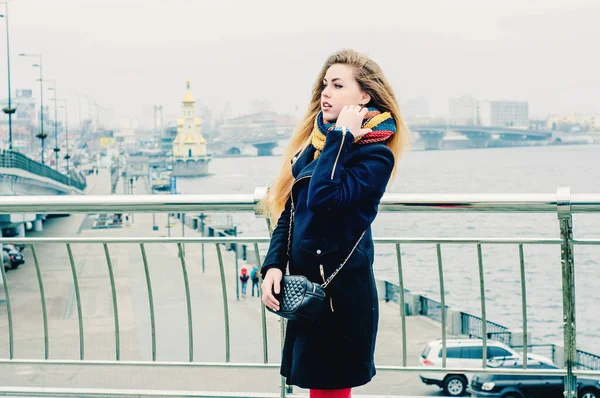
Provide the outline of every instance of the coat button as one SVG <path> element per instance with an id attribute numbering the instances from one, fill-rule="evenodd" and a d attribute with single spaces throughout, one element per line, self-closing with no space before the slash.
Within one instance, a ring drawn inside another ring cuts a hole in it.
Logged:
<path id="1" fill-rule="evenodd" d="M 317 251 L 316 249 L 316 254 L 320 255 L 322 252 L 319 248 Z"/>

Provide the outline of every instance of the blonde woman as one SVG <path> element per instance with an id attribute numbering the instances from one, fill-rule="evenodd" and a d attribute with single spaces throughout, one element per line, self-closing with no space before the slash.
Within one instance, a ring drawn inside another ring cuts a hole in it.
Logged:
<path id="1" fill-rule="evenodd" d="M 278 220 L 261 271 L 263 277 L 262 302 L 276 312 L 280 305 L 274 295 L 279 293 L 281 281 L 288 265 L 290 274 L 303 275 L 313 282 L 322 283 L 348 258 L 343 268 L 326 288 L 328 307 L 325 315 L 312 324 L 289 320 L 282 357 L 281 374 L 286 377 L 288 384 L 310 389 L 310 398 L 350 397 L 351 388 L 368 383 L 375 374 L 374 353 L 378 322 L 378 301 L 373 271 L 374 250 L 370 226 L 377 214 L 379 202 L 396 168 L 408 137 L 406 128 L 402 121 L 396 98 L 380 67 L 367 56 L 352 50 L 342 50 L 331 55 L 326 61 L 314 85 L 308 112 L 293 135 L 285 153 L 281 170 L 265 198 L 264 204 L 272 219 Z"/>

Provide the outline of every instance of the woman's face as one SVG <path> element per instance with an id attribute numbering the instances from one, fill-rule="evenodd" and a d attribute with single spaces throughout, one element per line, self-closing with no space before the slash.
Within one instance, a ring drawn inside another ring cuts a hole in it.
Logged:
<path id="1" fill-rule="evenodd" d="M 330 122 L 335 122 L 344 106 L 364 104 L 369 103 L 370 97 L 365 92 L 361 90 L 354 76 L 354 71 L 351 66 L 343 64 L 333 64 L 327 71 L 322 83 L 323 85 L 323 90 L 321 94 L 321 108 L 324 119 Z"/>

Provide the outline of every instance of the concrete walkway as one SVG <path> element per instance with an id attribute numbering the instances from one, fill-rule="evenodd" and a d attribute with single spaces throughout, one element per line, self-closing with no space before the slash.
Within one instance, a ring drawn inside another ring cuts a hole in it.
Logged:
<path id="1" fill-rule="evenodd" d="M 0 366 L 0 386 L 140 389 L 236 392 L 279 392 L 280 379 L 277 367 L 259 369 L 185 366 L 175 367 L 68 365 L 4 365 Z M 176 244 L 145 244 L 154 302 L 156 333 L 156 360 L 186 362 L 190 359 L 186 301 L 182 268 Z M 119 332 L 119 358 L 123 361 L 152 361 L 152 339 L 148 292 L 140 244 L 109 244 L 108 248 L 113 268 L 118 310 Z M 215 245 L 204 245 L 205 272 L 202 271 L 202 244 L 185 244 L 185 258 L 190 288 L 193 329 L 193 362 L 222 362 L 226 360 L 225 324 L 222 287 Z M 114 360 L 117 356 L 111 285 L 104 247 L 100 244 L 72 244 L 72 250 L 78 277 L 83 315 L 85 360 Z M 37 244 L 36 248 L 45 292 L 49 337 L 49 359 L 78 360 L 80 354 L 77 303 L 68 253 L 65 244 Z M 31 248 L 25 250 L 26 263 L 17 270 L 7 273 L 13 316 L 15 359 L 44 359 L 44 339 L 40 293 Z M 246 299 L 236 300 L 234 255 L 223 249 L 230 336 L 230 362 L 263 364 L 261 305 L 259 299 L 250 295 L 250 284 Z M 76 215 L 48 220 L 44 226 L 45 230 L 34 236 L 95 237 L 141 237 L 166 235 L 167 214 L 156 214 L 155 221 L 160 231 L 152 231 L 152 214 L 136 214 L 131 226 L 118 229 L 93 230 L 91 216 Z M 380 330 L 377 341 L 376 360 L 377 365 L 401 365 L 402 351 L 399 310 L 396 304 L 380 302 Z M 355 389 L 356 394 L 439 396 L 439 389 L 422 385 L 416 373 L 381 371 L 369 385 Z M 423 317 L 408 317 L 407 321 L 408 365 L 415 365 L 426 342 L 441 337 L 440 325 Z M 275 365 L 280 359 L 281 335 L 279 318 L 267 312 L 268 362 Z M 101 170 L 100 175 L 89 177 L 89 193 L 107 195 L 110 191 L 109 171 Z M 6 306 L 0 308 L 0 357 L 9 358 Z M 146 193 L 144 182 L 139 180 L 135 188 L 136 193 Z M 179 223 L 170 236 L 181 236 L 181 227 Z M 195 231 L 186 228 L 185 236 L 198 235 Z M 294 393 L 306 394 L 303 390 L 295 388 Z"/>

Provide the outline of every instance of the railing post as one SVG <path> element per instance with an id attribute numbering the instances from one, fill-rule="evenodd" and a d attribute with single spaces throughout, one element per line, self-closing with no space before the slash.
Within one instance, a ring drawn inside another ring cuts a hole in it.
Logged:
<path id="1" fill-rule="evenodd" d="M 293 394 L 293 386 L 287 385 L 285 376 L 281 376 L 280 393 L 280 398 L 285 398 L 287 394 Z M 280 334 L 281 350 L 283 350 L 285 340 L 286 332 L 286 325 L 287 327 L 286 319 L 281 318 L 277 321 L 280 323 Z M 267 229 L 271 238 L 274 230 L 272 221 L 271 223 L 271 218 L 268 216 L 266 217 Z"/>
<path id="2" fill-rule="evenodd" d="M 564 383 L 564 396 L 567 398 L 577 398 L 577 385 L 576 376 L 572 374 L 575 366 L 576 355 L 575 296 L 575 286 L 574 282 L 575 276 L 573 246 L 573 226 L 571 210 L 571 193 L 569 187 L 557 189 L 557 210 L 560 228 L 561 244 L 561 255 L 562 277 L 563 299 L 564 355 L 565 367 L 567 371 Z"/>

